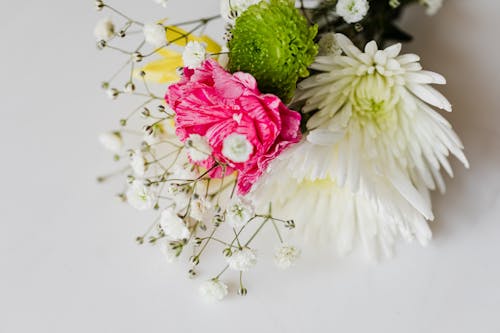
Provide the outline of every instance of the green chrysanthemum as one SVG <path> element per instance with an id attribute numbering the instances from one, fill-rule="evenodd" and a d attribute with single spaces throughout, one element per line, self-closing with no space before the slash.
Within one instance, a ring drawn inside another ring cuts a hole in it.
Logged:
<path id="1" fill-rule="evenodd" d="M 280 97 L 283 101 L 289 102 L 294 93 L 298 79 L 309 75 L 308 67 L 314 60 L 318 49 L 314 41 L 317 31 L 317 26 L 310 27 L 305 19 L 294 6 L 294 1 L 286 0 L 272 0 L 261 2 L 248 8 L 237 20 L 232 32 L 233 37 L 229 43 L 230 55 L 229 69 L 231 72 L 242 71 L 252 74 L 256 79 L 260 90 L 265 93 L 272 93 Z"/>

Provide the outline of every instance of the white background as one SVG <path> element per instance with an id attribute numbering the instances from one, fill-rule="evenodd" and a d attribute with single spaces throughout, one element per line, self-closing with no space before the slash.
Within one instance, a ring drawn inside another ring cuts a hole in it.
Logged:
<path id="1" fill-rule="evenodd" d="M 401 244 L 396 258 L 376 265 L 353 257 L 341 260 L 306 249 L 299 265 L 289 272 L 274 270 L 269 259 L 263 259 L 248 279 L 249 295 L 245 298 L 234 296 L 219 304 L 208 306 L 201 302 L 197 293 L 198 280 L 187 280 L 182 266 L 167 266 L 157 248 L 137 246 L 133 240 L 149 224 L 143 215 L 118 202 L 112 196 L 120 188 L 96 184 L 95 176 L 111 169 L 113 164 L 96 139 L 99 133 L 115 126 L 120 110 L 101 93 L 99 83 L 112 71 L 114 55 L 96 52 L 92 30 L 99 15 L 93 10 L 93 1 L 2 1 L 0 16 L 0 157 L 0 332 L 191 332 L 405 332 L 500 332 L 500 109 L 500 47 L 498 41 L 500 4 L 493 0 L 448 0 L 439 15 L 428 19 L 420 8 L 413 8 L 405 17 L 401 25 L 416 36 L 416 41 L 404 48 L 422 55 L 424 67 L 444 74 L 450 83 L 442 89 L 454 105 L 454 113 L 446 115 L 463 139 L 472 167 L 468 171 L 454 161 L 456 177 L 448 182 L 447 196 L 434 196 L 436 219 L 432 226 L 435 236 L 430 246 L 424 249 L 415 244 Z M 113 0 L 113 4 L 128 12 L 137 10 L 137 18 L 143 20 L 165 17 L 181 19 L 216 13 L 218 0 L 171 0 L 167 10 L 148 0 Z"/>

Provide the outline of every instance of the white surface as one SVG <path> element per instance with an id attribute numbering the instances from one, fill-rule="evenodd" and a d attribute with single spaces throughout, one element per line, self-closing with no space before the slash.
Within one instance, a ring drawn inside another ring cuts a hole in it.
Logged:
<path id="1" fill-rule="evenodd" d="M 489 333 L 500 332 L 500 173 L 500 113 L 498 109 L 500 74 L 498 27 L 500 4 L 492 0 L 449 0 L 438 16 L 428 19 L 417 7 L 406 17 L 403 26 L 415 34 L 416 42 L 405 47 L 422 55 L 424 67 L 445 74 L 450 84 L 443 89 L 454 105 L 454 114 L 447 115 L 463 139 L 472 168 L 468 172 L 455 162 L 456 178 L 448 182 L 449 190 L 446 196 L 435 195 L 436 222 L 432 226 L 435 237 L 429 248 L 423 249 L 415 244 L 401 246 L 396 258 L 375 265 L 353 258 L 337 260 L 308 251 L 295 270 L 285 273 L 272 269 L 269 262 L 261 262 L 248 281 L 249 295 L 244 299 L 233 297 L 216 306 L 207 306 L 198 299 L 197 282 L 185 279 L 181 268 L 165 265 L 157 249 L 148 247 L 137 248 L 133 240 L 148 224 L 143 216 L 113 199 L 114 187 L 96 185 L 95 176 L 113 167 L 109 155 L 101 149 L 96 138 L 98 133 L 116 125 L 119 109 L 101 94 L 98 82 L 110 73 L 111 57 L 95 51 L 92 30 L 98 16 L 93 10 L 93 1 L 28 1 L 3 1 L 0 26 L 2 77 L 0 84 L 0 143 L 2 184 L 0 190 L 0 332 L 121 332 L 276 332 L 476 332 Z M 215 13 L 218 0 L 171 0 L 168 11 L 147 0 L 115 1 L 125 11 L 142 6 L 138 18 L 173 16 L 172 8 L 178 9 L 185 18 Z"/>

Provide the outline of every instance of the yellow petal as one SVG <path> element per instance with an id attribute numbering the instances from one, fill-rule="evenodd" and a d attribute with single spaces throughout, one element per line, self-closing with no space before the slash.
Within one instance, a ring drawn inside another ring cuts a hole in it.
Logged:
<path id="1" fill-rule="evenodd" d="M 146 80 L 155 82 L 160 83 L 167 83 L 179 80 L 179 76 L 177 72 L 177 68 L 183 66 L 182 55 L 179 53 L 166 49 L 162 49 L 157 52 L 163 57 L 161 59 L 155 60 L 150 62 L 144 66 L 141 70 L 146 73 Z"/>

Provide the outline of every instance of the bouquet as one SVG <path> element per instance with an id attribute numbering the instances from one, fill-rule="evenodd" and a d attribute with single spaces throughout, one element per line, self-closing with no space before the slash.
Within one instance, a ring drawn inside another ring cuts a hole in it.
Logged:
<path id="1" fill-rule="evenodd" d="M 344 256 L 359 246 L 372 258 L 392 256 L 394 243 L 401 239 L 426 245 L 432 237 L 427 223 L 433 219 L 430 191 L 446 189 L 441 170 L 453 176 L 448 158 L 450 153 L 468 167 L 462 144 L 450 125 L 437 111 L 451 111 L 451 104 L 433 85 L 446 84 L 445 77 L 422 68 L 418 54 L 403 54 L 401 42 L 411 41 L 411 36 L 397 25 L 397 20 L 408 5 L 421 4 L 433 16 L 442 4 L 440 0 L 329 0 L 318 1 L 266 0 L 220 0 L 220 14 L 183 22 L 151 17 L 146 23 L 132 18 L 103 0 L 96 0 L 96 8 L 113 16 L 100 20 L 95 29 L 98 49 L 117 52 L 123 59 L 116 73 L 101 85 L 111 99 L 130 98 L 135 104 L 119 121 L 119 128 L 100 135 L 100 140 L 121 166 L 111 175 L 100 177 L 100 182 L 119 175 L 127 185 L 119 197 L 135 209 L 154 212 L 156 217 L 136 242 L 159 245 L 169 262 L 181 257 L 187 261 L 190 277 L 204 276 L 199 291 L 208 300 L 222 300 L 232 290 L 246 296 L 245 273 L 254 267 L 262 253 L 256 251 L 256 240 L 263 231 L 276 234 L 274 261 L 282 270 L 291 267 L 300 256 L 299 242 L 305 246 L 324 245 Z M 206 26 L 218 23 L 223 34 L 210 37 L 204 33 Z M 199 273 L 205 261 L 221 266 L 209 275 Z M 162 7 L 175 6 L 175 0 L 156 0 Z M 238 288 L 228 288 L 230 278 L 236 279 Z"/>

